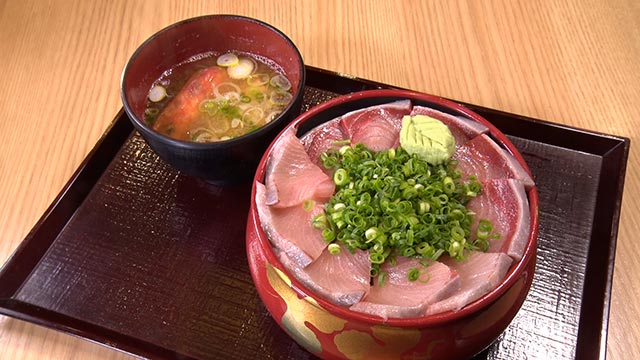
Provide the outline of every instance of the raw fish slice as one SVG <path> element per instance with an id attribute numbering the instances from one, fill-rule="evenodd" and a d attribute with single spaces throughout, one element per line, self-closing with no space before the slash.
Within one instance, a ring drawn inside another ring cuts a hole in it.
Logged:
<path id="1" fill-rule="evenodd" d="M 304 270 L 304 267 L 311 263 L 311 262 L 304 266 L 297 262 L 293 259 L 286 253 L 274 247 L 274 252 L 284 267 L 297 279 L 301 282 L 306 284 L 309 280 L 308 276 Z"/>
<path id="2" fill-rule="evenodd" d="M 351 139 L 353 144 L 360 143 L 364 144 L 369 149 L 376 152 L 398 147 L 399 143 L 399 132 L 396 131 L 392 124 L 386 121 L 379 120 L 370 122 L 366 127 L 362 127 L 358 132 L 354 133 Z"/>
<path id="3" fill-rule="evenodd" d="M 358 143 L 362 143 L 368 148 L 374 151 L 381 151 L 399 146 L 399 135 L 402 125 L 402 117 L 409 114 L 411 110 L 411 104 L 410 100 L 402 100 L 386 104 L 379 105 L 357 110 L 346 114 L 341 117 L 341 124 L 353 144 Z"/>
<path id="4" fill-rule="evenodd" d="M 171 136 L 180 140 L 189 140 L 187 132 L 192 122 L 200 116 L 199 105 L 205 99 L 210 98 L 216 85 L 224 80 L 224 71 L 216 65 L 202 70 L 192 75 L 184 86 L 159 115 L 153 126 L 153 129 L 160 132 Z"/>
<path id="5" fill-rule="evenodd" d="M 340 253 L 335 255 L 330 254 L 327 248 L 322 253 L 322 254 L 304 269 L 297 267 L 293 272 L 297 279 L 314 291 L 326 299 L 338 305 L 349 306 L 358 302 L 369 291 L 370 285 L 370 263 L 367 252 L 359 250 L 352 254 L 340 244 L 341 249 Z"/>
<path id="6" fill-rule="evenodd" d="M 321 170 L 317 165 L 312 162 L 299 139 L 296 137 L 293 129 L 288 129 L 279 139 L 274 146 L 270 158 L 266 176 L 266 205 L 282 208 L 302 204 L 305 200 L 313 199 L 319 201 L 323 201 L 333 196 L 335 185 L 330 177 Z"/>
<path id="7" fill-rule="evenodd" d="M 460 275 L 460 289 L 451 296 L 445 299 L 430 305 L 427 309 L 425 315 L 435 314 L 447 311 L 456 311 L 485 295 L 496 287 L 503 280 L 513 261 L 509 256 L 503 253 L 494 253 L 472 252 L 466 260 L 460 261 L 449 258 L 442 261 L 448 265 Z"/>
<path id="8" fill-rule="evenodd" d="M 459 278 L 456 272 L 443 263 L 435 262 L 427 267 L 421 265 L 419 259 L 399 257 L 395 267 L 387 264 L 383 265 L 383 271 L 387 272 L 388 276 L 384 284 L 380 287 L 376 279 L 368 295 L 360 302 L 351 307 L 352 310 L 379 316 L 385 319 L 392 317 L 406 317 L 421 316 L 429 305 L 449 296 L 459 288 Z M 411 268 L 420 268 L 424 272 L 417 281 L 408 281 L 407 275 Z"/>
<path id="9" fill-rule="evenodd" d="M 480 182 L 495 179 L 501 179 L 508 178 L 521 180 L 527 189 L 534 185 L 532 178 L 516 160 L 512 155 L 508 153 L 502 148 L 486 134 L 481 134 L 458 147 L 452 158 L 458 161 L 458 168 L 463 174 L 470 175 L 476 175 Z"/>
<path id="10" fill-rule="evenodd" d="M 277 208 L 266 205 L 266 191 L 265 186 L 260 183 L 256 183 L 256 205 L 263 229 L 274 246 L 289 257 L 292 261 L 302 267 L 309 265 L 314 259 L 318 258 L 327 245 L 320 231 L 312 227 L 312 220 L 315 215 L 324 212 L 323 205 L 316 203 L 311 211 L 305 210 L 302 205 L 298 205 L 286 208 Z"/>
<path id="11" fill-rule="evenodd" d="M 410 116 L 420 115 L 425 115 L 439 120 L 448 126 L 455 140 L 457 146 L 461 145 L 481 134 L 489 133 L 489 128 L 480 123 L 464 117 L 451 115 L 431 108 L 417 105 L 413 107 Z"/>
<path id="12" fill-rule="evenodd" d="M 428 307 L 428 305 L 422 304 L 409 306 L 399 305 L 385 304 L 364 300 L 350 307 L 350 310 L 362 313 L 378 316 L 384 319 L 385 321 L 390 318 L 405 318 L 422 316 Z"/>
<path id="13" fill-rule="evenodd" d="M 330 149 L 338 150 L 343 145 L 336 145 L 334 142 L 348 140 L 349 138 L 343 129 L 340 123 L 340 117 L 316 127 L 302 137 L 301 141 L 311 160 L 322 169 L 325 170 L 324 166 L 320 160 L 320 155 Z M 329 172 L 333 170 L 329 170 L 324 172 Z"/>
<path id="14" fill-rule="evenodd" d="M 476 233 L 479 220 L 484 219 L 491 221 L 495 233 L 500 234 L 500 238 L 490 240 L 489 252 L 505 252 L 516 261 L 521 258 L 528 240 L 530 228 L 530 212 L 524 187 L 522 181 L 511 179 L 500 179 L 483 182 L 482 193 L 468 202 L 467 208 L 476 213 L 471 229 L 472 239 L 476 238 Z"/>

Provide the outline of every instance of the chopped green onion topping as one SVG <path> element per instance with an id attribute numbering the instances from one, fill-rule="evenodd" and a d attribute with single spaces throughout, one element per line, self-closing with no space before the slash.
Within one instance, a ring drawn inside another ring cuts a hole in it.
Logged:
<path id="1" fill-rule="evenodd" d="M 470 199 L 481 193 L 482 186 L 473 175 L 464 181 L 461 173 L 456 167 L 458 162 L 450 161 L 436 165 L 429 164 L 415 155 L 408 154 L 402 147 L 374 153 L 362 144 L 356 144 L 352 147 L 345 144 L 338 150 L 331 149 L 319 157 L 326 169 L 334 169 L 333 181 L 336 185 L 336 192 L 325 206 L 326 216 L 313 218 L 313 226 L 323 230 L 323 238 L 329 242 L 338 241 L 352 253 L 357 249 L 368 250 L 372 265 L 371 278 L 381 275 L 380 266 L 396 256 L 413 257 L 430 261 L 436 260 L 445 253 L 458 260 L 464 259 L 469 250 L 486 250 L 489 240 L 495 236 L 483 221 L 478 228 L 478 234 L 471 234 L 471 226 L 475 214 L 467 210 L 466 205 Z"/>

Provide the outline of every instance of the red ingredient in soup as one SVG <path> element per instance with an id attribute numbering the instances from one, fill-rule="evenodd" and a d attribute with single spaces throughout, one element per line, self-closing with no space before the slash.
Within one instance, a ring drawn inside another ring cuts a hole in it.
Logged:
<path id="1" fill-rule="evenodd" d="M 180 140 L 190 140 L 187 135 L 188 130 L 193 122 L 200 116 L 199 108 L 199 104 L 210 96 L 215 86 L 224 79 L 225 73 L 224 69 L 217 67 L 209 67 L 195 73 L 191 76 L 182 89 L 168 105 L 164 109 L 159 115 L 152 129 L 162 133 L 167 134 Z"/>

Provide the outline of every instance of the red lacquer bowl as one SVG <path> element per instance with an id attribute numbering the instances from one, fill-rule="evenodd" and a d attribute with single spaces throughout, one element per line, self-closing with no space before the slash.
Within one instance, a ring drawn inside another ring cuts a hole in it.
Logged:
<path id="1" fill-rule="evenodd" d="M 296 342 L 315 355 L 328 359 L 462 359 L 469 358 L 485 349 L 505 330 L 523 304 L 533 280 L 535 266 L 538 229 L 538 196 L 535 186 L 527 191 L 531 217 L 529 238 L 521 260 L 513 264 L 500 284 L 492 291 L 458 311 L 413 318 L 391 318 L 385 321 L 377 317 L 355 312 L 329 302 L 318 296 L 298 281 L 281 263 L 273 252 L 270 241 L 262 230 L 255 203 L 256 183 L 264 181 L 267 160 L 273 146 L 273 142 L 263 156 L 254 179 L 250 212 L 248 218 L 246 241 L 250 269 L 260 296 L 266 307 L 276 321 Z M 294 128 L 299 137 L 318 125 L 350 111 L 374 105 L 405 99 L 409 99 L 416 105 L 427 106 L 459 116 L 463 116 L 483 124 L 489 128 L 491 137 L 515 157 L 525 170 L 529 171 L 522 157 L 510 141 L 494 126 L 478 115 L 458 104 L 438 97 L 404 90 L 372 90 L 345 95 L 322 104 L 299 116 L 285 129 Z"/>

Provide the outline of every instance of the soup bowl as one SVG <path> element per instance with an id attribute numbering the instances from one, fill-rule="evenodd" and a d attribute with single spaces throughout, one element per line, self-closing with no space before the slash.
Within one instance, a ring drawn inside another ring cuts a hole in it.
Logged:
<path id="1" fill-rule="evenodd" d="M 404 90 L 371 90 L 341 96 L 313 108 L 300 116 L 287 126 L 265 153 L 260 162 L 254 179 L 246 235 L 247 256 L 254 283 L 265 306 L 275 320 L 293 340 L 313 354 L 325 359 L 465 359 L 473 356 L 489 346 L 505 330 L 521 307 L 528 293 L 534 275 L 538 229 L 538 196 L 535 186 L 529 187 L 526 192 L 530 214 L 530 227 L 521 259 L 512 263 L 502 281 L 489 292 L 458 310 L 407 318 L 384 318 L 355 311 L 335 304 L 318 295 L 301 281 L 279 260 L 264 230 L 256 201 L 257 184 L 264 184 L 269 160 L 277 140 L 292 128 L 299 138 L 317 126 L 351 111 L 407 98 L 415 105 L 426 106 L 485 125 L 491 138 L 518 161 L 525 171 L 529 171 L 522 157 L 504 134 L 483 118 L 461 105 L 438 97 Z"/>
<path id="2" fill-rule="evenodd" d="M 262 154 L 278 132 L 299 114 L 302 101 L 302 92 L 305 81 L 305 69 L 302 57 L 294 43 L 283 33 L 269 24 L 247 17 L 232 15 L 210 15 L 185 20 L 164 28 L 145 41 L 133 54 L 123 70 L 121 81 L 121 95 L 125 110 L 134 127 L 159 157 L 183 173 L 217 184 L 230 184 L 250 181 Z M 144 118 L 148 95 L 153 84 L 166 72 L 204 53 L 225 53 L 229 51 L 248 53 L 272 61 L 275 69 L 290 79 L 293 98 L 276 118 L 256 130 L 229 140 L 204 143 L 177 140 L 157 132 L 145 123 Z"/>

